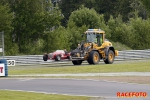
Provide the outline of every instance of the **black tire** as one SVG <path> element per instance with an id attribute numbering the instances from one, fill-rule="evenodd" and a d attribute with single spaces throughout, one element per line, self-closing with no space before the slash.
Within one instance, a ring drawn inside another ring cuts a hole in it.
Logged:
<path id="1" fill-rule="evenodd" d="M 98 52 L 96 51 L 91 51 L 89 54 L 89 56 L 87 62 L 90 64 L 98 64 L 100 61 L 100 57 Z"/>
<path id="2" fill-rule="evenodd" d="M 91 59 L 90 61 L 88 57 L 87 61 L 89 64 L 93 64 L 91 61 Z"/>
<path id="3" fill-rule="evenodd" d="M 61 56 L 60 55 L 56 55 L 55 61 L 60 61 L 61 60 Z"/>
<path id="4" fill-rule="evenodd" d="M 74 60 L 71 62 L 75 65 L 81 65 L 82 64 L 82 60 Z"/>
<path id="5" fill-rule="evenodd" d="M 111 49 L 110 51 L 109 49 L 108 54 L 105 60 L 104 59 L 105 64 L 112 64 L 114 61 L 115 55 L 113 51 Z"/>
<path id="6" fill-rule="evenodd" d="M 48 60 L 48 55 L 46 54 L 47 55 L 43 55 L 43 60 L 46 61 Z"/>

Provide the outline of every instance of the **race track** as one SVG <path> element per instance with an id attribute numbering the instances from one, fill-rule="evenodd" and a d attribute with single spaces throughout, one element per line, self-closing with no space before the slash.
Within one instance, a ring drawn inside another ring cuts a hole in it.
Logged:
<path id="1" fill-rule="evenodd" d="M 91 80 L 69 79 L 47 79 L 49 78 L 42 79 L 36 78 L 38 79 L 24 78 L 20 78 L 18 79 L 0 79 L 0 90 L 14 90 L 29 91 L 47 93 L 49 94 L 54 93 L 59 94 L 76 95 L 80 95 L 93 96 L 97 96 L 107 98 L 103 100 L 150 100 L 150 85 L 142 84 L 120 83 L 122 82 L 101 81 Z M 147 98 L 117 98 L 116 93 L 118 92 L 145 92 L 148 94 Z"/>

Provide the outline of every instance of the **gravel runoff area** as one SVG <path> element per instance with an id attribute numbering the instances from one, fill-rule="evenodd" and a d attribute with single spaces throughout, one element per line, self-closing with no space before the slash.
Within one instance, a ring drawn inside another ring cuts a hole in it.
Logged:
<path id="1" fill-rule="evenodd" d="M 10 78 L 71 78 L 84 79 L 99 80 L 111 81 L 126 82 L 133 83 L 146 84 L 150 84 L 150 72 L 123 72 L 121 73 L 90 73 L 74 74 L 40 74 L 24 75 L 11 75 L 7 77 Z"/>

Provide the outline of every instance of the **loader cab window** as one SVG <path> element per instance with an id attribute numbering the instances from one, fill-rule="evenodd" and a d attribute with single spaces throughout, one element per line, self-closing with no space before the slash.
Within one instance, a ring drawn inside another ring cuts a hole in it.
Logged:
<path id="1" fill-rule="evenodd" d="M 97 40 L 98 46 L 101 46 L 103 42 L 103 34 L 97 34 Z"/>
<path id="2" fill-rule="evenodd" d="M 103 34 L 100 34 L 99 41 L 100 39 L 100 45 L 102 45 L 103 41 Z"/>
<path id="3" fill-rule="evenodd" d="M 87 33 L 87 42 L 96 42 L 97 44 L 97 41 L 96 34 L 91 32 L 92 33 L 88 32 L 90 33 Z"/>

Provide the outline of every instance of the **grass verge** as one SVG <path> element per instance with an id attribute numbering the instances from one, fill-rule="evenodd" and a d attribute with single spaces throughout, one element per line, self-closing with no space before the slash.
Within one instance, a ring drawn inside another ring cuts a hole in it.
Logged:
<path id="1" fill-rule="evenodd" d="M 134 62 L 127 62 L 121 63 L 107 64 L 91 65 L 86 65 L 74 66 L 68 65 L 58 66 L 52 67 L 48 65 L 42 65 L 26 66 L 10 66 L 8 69 L 8 74 L 11 75 L 15 75 L 32 74 L 51 74 L 56 73 L 54 74 L 58 73 L 57 74 L 63 73 L 61 74 L 68 73 L 96 73 L 113 72 L 150 72 L 150 66 L 149 68 L 150 62 L 148 61 L 138 61 Z"/>
<path id="2" fill-rule="evenodd" d="M 0 91 L 0 100 L 98 100 L 96 99 L 94 98 L 96 97 L 91 97 L 77 96 L 73 96 L 61 95 L 51 94 L 37 93 L 30 92 L 16 91 L 1 90 Z M 101 99 L 97 99 L 99 100 Z"/>

